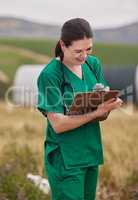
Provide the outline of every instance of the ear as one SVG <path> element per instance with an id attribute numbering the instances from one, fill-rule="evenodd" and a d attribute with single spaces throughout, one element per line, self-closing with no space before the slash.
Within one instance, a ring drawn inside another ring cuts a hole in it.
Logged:
<path id="1" fill-rule="evenodd" d="M 58 41 L 60 42 L 60 45 L 63 52 L 65 51 L 65 45 L 63 41 L 62 40 Z"/>

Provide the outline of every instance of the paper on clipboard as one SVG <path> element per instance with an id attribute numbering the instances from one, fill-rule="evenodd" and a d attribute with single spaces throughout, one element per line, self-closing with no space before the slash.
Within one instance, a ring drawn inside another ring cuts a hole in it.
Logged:
<path id="1" fill-rule="evenodd" d="M 98 105 L 112 98 L 117 98 L 119 95 L 120 90 L 111 90 L 107 91 L 96 91 L 80 93 L 76 94 L 76 97 L 75 95 L 74 100 L 68 111 L 67 115 L 71 115 L 84 114 L 92 111 L 96 109 Z"/>

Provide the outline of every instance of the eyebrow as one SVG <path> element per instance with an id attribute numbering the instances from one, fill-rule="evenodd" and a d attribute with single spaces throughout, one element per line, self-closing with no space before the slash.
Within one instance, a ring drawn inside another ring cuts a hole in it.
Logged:
<path id="1" fill-rule="evenodd" d="M 84 51 L 81 49 L 76 49 L 73 51 Z M 91 46 L 86 49 L 87 50 L 91 50 L 92 48 L 92 46 Z"/>

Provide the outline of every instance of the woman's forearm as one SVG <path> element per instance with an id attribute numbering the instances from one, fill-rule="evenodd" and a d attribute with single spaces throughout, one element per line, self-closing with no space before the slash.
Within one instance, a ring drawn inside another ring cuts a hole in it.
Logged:
<path id="1" fill-rule="evenodd" d="M 97 112 L 95 111 L 85 114 L 81 115 L 65 115 L 57 113 L 49 113 L 47 114 L 49 121 L 50 121 L 53 128 L 57 134 L 63 133 L 63 132 L 67 131 L 80 127 L 80 126 L 89 122 L 96 119 L 97 117 Z"/>
<path id="2" fill-rule="evenodd" d="M 78 115 L 72 115 L 70 116 L 62 114 L 56 113 L 48 113 L 47 116 L 53 127 L 56 133 L 60 133 L 77 128 L 84 124 L 88 123 L 88 122 L 97 120 L 99 119 L 111 111 L 120 107 L 122 104 L 123 103 L 121 99 L 118 98 L 117 100 L 111 99 L 107 101 L 102 104 L 100 104 L 96 110 L 92 112 L 86 113 L 88 114 Z"/>

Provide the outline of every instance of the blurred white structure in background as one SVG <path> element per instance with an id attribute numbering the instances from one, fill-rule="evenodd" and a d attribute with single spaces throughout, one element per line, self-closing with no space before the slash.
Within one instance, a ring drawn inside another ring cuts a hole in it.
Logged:
<path id="1" fill-rule="evenodd" d="M 47 179 L 43 178 L 39 175 L 33 175 L 30 173 L 28 173 L 27 176 L 28 179 L 32 181 L 35 185 L 36 186 L 42 191 L 46 194 L 48 194 L 50 192 L 50 188 L 49 183 Z"/>
<path id="2" fill-rule="evenodd" d="M 12 98 L 13 102 L 17 105 L 26 106 L 32 106 L 36 105 L 37 99 L 37 79 L 41 71 L 44 67 L 46 65 L 35 65 L 31 64 L 33 65 L 23 65 L 19 67 L 15 75 L 14 82 L 13 81 Z"/>

